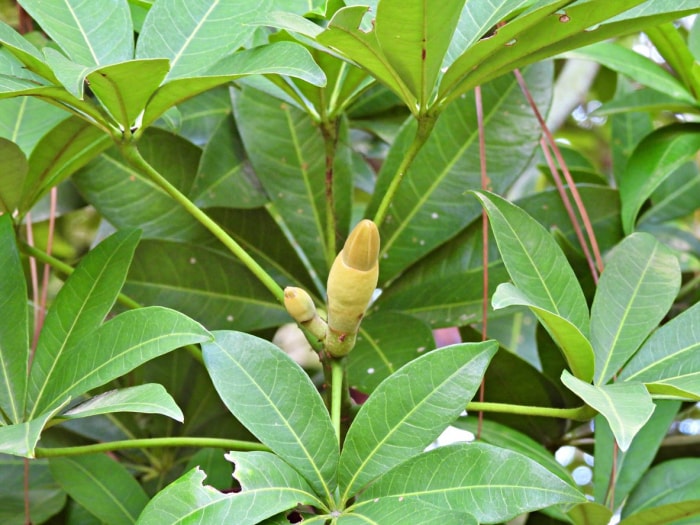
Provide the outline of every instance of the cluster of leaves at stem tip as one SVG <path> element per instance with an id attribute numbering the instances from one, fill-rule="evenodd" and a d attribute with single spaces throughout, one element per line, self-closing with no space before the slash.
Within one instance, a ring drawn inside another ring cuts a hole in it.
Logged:
<path id="1" fill-rule="evenodd" d="M 700 516 L 697 457 L 652 464 L 684 402 L 700 401 L 698 273 L 700 253 L 688 219 L 700 207 L 697 159 L 700 80 L 700 22 L 687 31 L 673 21 L 700 11 L 698 0 L 443 0 L 325 1 L 249 0 L 19 0 L 24 13 L 41 31 L 24 35 L 0 22 L 0 451 L 1 522 L 203 523 L 280 524 L 294 511 L 308 523 L 358 524 L 423 523 L 456 524 L 499 523 L 529 512 L 533 522 L 606 523 L 621 508 L 622 523 L 674 523 Z M 596 113 L 610 117 L 613 185 L 579 150 L 551 145 L 559 157 L 574 162 L 566 188 L 527 193 L 543 139 L 537 115 L 554 101 L 552 57 L 595 61 L 616 73 L 617 89 Z M 21 239 L 23 229 L 46 214 L 48 195 L 59 195 L 59 225 L 87 204 L 103 219 L 99 238 L 73 268 Z M 27 254 L 55 268 L 63 283 L 41 322 L 31 314 L 24 268 Z M 266 336 L 292 317 L 321 356 L 323 372 L 304 370 Z M 587 445 L 596 439 L 591 502 L 550 452 L 561 444 Z M 605 270 L 593 263 L 593 280 L 581 268 L 591 261 L 565 206 L 569 196 L 592 218 L 590 243 L 605 253 Z M 664 69 L 613 38 L 643 31 L 667 63 Z M 477 442 L 430 448 L 449 424 L 479 434 Z M 462 342 L 437 349 L 431 329 L 458 326 Z M 487 215 L 495 246 L 482 236 L 481 210 Z M 491 192 L 482 186 L 479 161 L 487 163 Z M 358 407 L 349 397 L 349 387 L 369 397 Z M 376 176 L 366 159 L 375 154 L 381 166 Z M 485 402 L 471 402 L 483 379 Z M 481 341 L 488 320 L 494 340 Z M 666 126 L 672 114 L 690 115 Z"/>

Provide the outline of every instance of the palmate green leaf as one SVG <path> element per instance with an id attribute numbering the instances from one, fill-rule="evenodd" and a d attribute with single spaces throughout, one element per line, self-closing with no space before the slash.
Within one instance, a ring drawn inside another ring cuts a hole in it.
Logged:
<path id="1" fill-rule="evenodd" d="M 113 148 L 101 155 L 73 177 L 73 181 L 82 195 L 116 228 L 141 228 L 144 237 L 184 241 L 204 238 L 207 234 L 205 229 L 196 221 L 164 191 L 156 186 L 142 174 L 129 165 L 117 149 Z M 159 129 L 151 129 L 141 137 L 138 148 L 142 156 L 174 186 L 186 196 L 191 191 L 201 156 L 201 150 L 181 137 Z"/>
<path id="2" fill-rule="evenodd" d="M 107 525 L 118 525 L 133 524 L 149 500 L 148 496 L 142 487 L 121 463 L 103 454 L 68 457 L 56 457 L 48 460 L 52 476 L 72 498 Z"/>
<path id="3" fill-rule="evenodd" d="M 650 418 L 655 407 L 649 394 L 643 384 L 635 382 L 620 382 L 602 386 L 591 385 L 571 375 L 568 371 L 564 370 L 561 377 L 562 382 L 588 404 L 599 412 L 608 422 L 619 446 L 620 450 L 624 452 L 628 450 L 633 439 Z"/>
<path id="4" fill-rule="evenodd" d="M 596 501 L 606 501 L 613 469 L 615 468 L 615 485 L 613 505 L 618 508 L 629 495 L 649 468 L 657 454 L 680 408 L 680 402 L 671 400 L 655 400 L 656 407 L 650 419 L 634 438 L 630 447 L 626 452 L 619 451 L 615 452 L 615 438 L 606 420 L 601 416 L 597 416 L 595 420 L 595 448 L 596 460 L 594 465 L 593 492 Z"/>
<path id="5" fill-rule="evenodd" d="M 58 184 L 67 178 L 110 146 L 110 137 L 102 131 L 76 115 L 61 122 L 47 133 L 37 144 L 29 158 L 30 169 L 23 187 L 20 212 L 26 212 L 34 205 L 39 198 L 48 192 L 50 188 Z"/>
<path id="6" fill-rule="evenodd" d="M 60 122 L 70 116 L 67 112 L 35 97 L 19 97 L 15 98 L 0 100 L 0 136 L 16 143 L 28 158 L 37 143 L 44 134 Z"/>
<path id="7" fill-rule="evenodd" d="M 562 251 L 553 238 L 542 226 L 516 206 L 493 194 L 477 191 L 477 196 L 487 211 L 499 250 L 512 281 L 529 303 L 536 306 L 535 313 L 560 347 L 575 375 L 588 382 L 593 378 L 593 350 L 580 345 L 587 335 L 589 330 L 588 308 L 578 280 Z M 561 329 L 560 318 L 577 329 Z M 555 316 L 540 316 L 539 312 L 546 312 Z M 549 321 L 558 321 L 555 326 Z"/>
<path id="8" fill-rule="evenodd" d="M 626 233 L 633 231 L 637 216 L 644 203 L 667 177 L 693 157 L 700 148 L 700 124 L 675 124 L 658 129 L 644 139 L 637 147 L 631 157 L 619 182 L 623 226 Z"/>
<path id="9" fill-rule="evenodd" d="M 66 282 L 56 297 L 46 317 L 38 341 L 29 379 L 28 406 L 31 418 L 50 405 L 41 402 L 51 384 L 61 378 L 55 374 L 59 365 L 80 341 L 84 339 L 100 325 L 111 309 L 124 282 L 135 249 L 140 237 L 139 231 L 124 231 L 116 233 L 103 241 L 86 255 Z"/>
<path id="10" fill-rule="evenodd" d="M 183 423 L 184 415 L 173 399 L 160 384 L 143 384 L 135 386 L 106 392 L 93 397 L 68 411 L 61 416 L 70 419 L 75 419 L 116 412 L 129 412 L 161 414 Z"/>
<path id="11" fill-rule="evenodd" d="M 642 343 L 668 312 L 677 295 L 681 280 L 680 269 L 677 257 L 651 235 L 644 233 L 636 233 L 629 236 L 618 245 L 609 259 L 599 281 L 591 312 L 591 341 L 595 354 L 595 383 L 600 386 L 608 382 L 637 350 Z"/>
<path id="12" fill-rule="evenodd" d="M 0 218 L 0 266 L 2 273 L 0 280 L 0 316 L 3 320 L 0 324 L 0 408 L 2 413 L 10 419 L 6 422 L 0 414 L 0 424 L 15 423 L 22 421 L 24 413 L 29 353 L 29 329 L 27 291 L 26 282 L 16 242 L 12 219 L 9 214 L 2 214 Z"/>
<path id="13" fill-rule="evenodd" d="M 291 42 L 279 42 L 238 52 L 223 58 L 201 73 L 171 79 L 156 92 L 148 105 L 143 121 L 144 126 L 153 122 L 168 108 L 204 91 L 226 84 L 241 77 L 266 74 L 283 75 L 299 78 L 314 85 L 323 86 L 326 81 L 325 75 L 314 62 L 310 53 L 301 45 Z"/>
<path id="14" fill-rule="evenodd" d="M 214 333 L 216 341 L 202 345 L 205 365 L 221 398 L 232 413 L 262 442 L 304 476 L 316 493 L 327 501 L 332 501 L 332 493 L 335 487 L 339 445 L 327 411 L 322 400 L 307 374 L 283 352 L 270 342 L 241 332 L 221 331 Z"/>
<path id="15" fill-rule="evenodd" d="M 515 452 L 480 443 L 453 445 L 434 449 L 396 467 L 385 474 L 362 493 L 356 506 L 370 504 L 376 498 L 394 497 L 409 501 L 415 499 L 450 509 L 466 509 L 475 516 L 479 523 L 495 523 L 507 520 L 522 513 L 563 503 L 578 503 L 584 501 L 583 494 L 532 460 Z"/>
<path id="16" fill-rule="evenodd" d="M 41 414 L 37 417 L 24 422 L 0 427 L 0 454 L 7 454 L 29 458 L 35 458 L 35 448 L 41 436 L 41 434 L 47 422 L 51 419 L 67 405 L 67 400 L 53 409 Z"/>
<path id="17" fill-rule="evenodd" d="M 29 512 L 32 523 L 44 523 L 52 516 L 59 513 L 66 503 L 66 495 L 52 477 L 49 471 L 47 460 L 35 459 L 27 464 L 23 458 L 2 455 L 0 459 L 0 482 L 3 486 L 2 505 L 0 505 L 0 522 L 7 525 L 21 525 L 26 523 L 25 508 L 25 502 L 29 503 Z M 24 483 L 26 478 L 28 482 L 28 492 L 25 492 Z M 25 479 L 25 468 L 29 469 L 28 475 Z"/>
<path id="18" fill-rule="evenodd" d="M 354 420 L 345 438 L 339 466 L 339 483 L 343 501 L 349 499 L 369 483 L 393 467 L 417 455 L 441 433 L 447 425 L 461 413 L 478 388 L 485 370 L 498 347 L 494 340 L 482 343 L 467 343 L 454 345 L 433 351 L 410 362 L 381 383 L 363 405 Z"/>
<path id="19" fill-rule="evenodd" d="M 429 138 L 410 167 L 389 209 L 387 219 L 380 225 L 381 247 L 380 282 L 392 279 L 411 264 L 457 234 L 480 214 L 479 204 L 464 192 L 480 187 L 478 131 L 474 93 L 456 101 L 442 114 Z M 540 136 L 540 129 L 513 76 L 507 76 L 482 87 L 482 92 L 489 175 L 494 192 L 505 192 L 529 163 Z M 375 213 L 415 133 L 415 122 L 410 121 L 396 139 L 380 172 L 375 191 L 366 213 L 367 218 Z M 552 66 L 549 62 L 528 69 L 524 73 L 539 108 L 548 107 L 550 96 Z"/>
<path id="20" fill-rule="evenodd" d="M 262 206 L 268 202 L 268 198 L 257 179 L 250 168 L 240 137 L 232 118 L 223 118 L 215 129 L 204 149 L 198 171 L 191 190 L 190 199 L 201 208 L 208 208 L 213 206 L 236 208 L 253 208 Z"/>
<path id="21" fill-rule="evenodd" d="M 296 506 L 302 491 L 292 486 L 283 486 L 272 489 L 266 488 L 250 490 L 236 494 L 224 494 L 208 486 L 202 484 L 206 475 L 198 469 L 193 469 L 165 488 L 150 501 L 136 521 L 137 525 L 182 525 L 194 523 L 236 523 L 236 525 L 255 525 L 266 518 Z M 289 466 L 286 474 L 293 475 L 294 471 Z"/>
<path id="22" fill-rule="evenodd" d="M 695 98 L 679 80 L 652 60 L 630 49 L 617 44 L 606 42 L 601 42 L 567 53 L 567 57 L 577 58 L 595 61 L 644 85 L 691 105 L 695 104 Z"/>
<path id="23" fill-rule="evenodd" d="M 137 117 L 142 113 L 149 99 L 161 83 L 169 71 L 169 62 L 165 59 L 146 59 L 144 60 L 131 60 L 93 70 L 85 77 L 91 90 L 121 127 L 126 130 L 137 124 Z"/>
<path id="24" fill-rule="evenodd" d="M 251 162 L 259 179 L 294 240 L 304 252 L 316 274 L 324 278 L 335 255 L 330 251 L 326 241 L 327 204 L 325 197 L 325 146 L 321 131 L 308 115 L 289 105 L 255 90 L 244 88 L 234 101 L 234 111 L 239 130 Z"/>
<path id="25" fill-rule="evenodd" d="M 0 138 L 0 156 L 3 160 L 3 167 L 0 173 L 0 212 L 7 213 L 13 213 L 19 202 L 21 195 L 21 188 L 28 170 L 28 163 L 25 155 L 17 144 L 4 138 Z"/>
<path id="26" fill-rule="evenodd" d="M 220 59 L 242 46 L 254 32 L 256 27 L 253 23 L 258 13 L 269 10 L 270 4 L 269 0 L 159 0 L 149 11 L 140 33 L 136 49 L 136 58 L 168 58 L 171 66 L 167 80 L 184 77 L 192 77 L 204 72 Z"/>
<path id="27" fill-rule="evenodd" d="M 125 287 L 124 292 L 142 304 L 151 305 L 164 305 L 182 312 L 212 328 L 236 328 L 242 330 L 255 330 L 279 325 L 289 321 L 289 316 L 284 308 L 241 262 L 230 254 L 206 248 L 196 243 L 184 243 L 152 240 L 142 242 L 136 253 Z"/>
<path id="28" fill-rule="evenodd" d="M 552 454 L 542 445 L 528 436 L 505 425 L 486 419 L 480 422 L 476 416 L 460 417 L 452 425 L 458 428 L 470 431 L 474 434 L 479 434 L 479 440 L 485 443 L 518 452 L 536 462 L 571 485 L 576 486 L 568 470 L 558 463 Z"/>
<path id="29" fill-rule="evenodd" d="M 349 385 L 369 395 L 385 379 L 408 362 L 435 348 L 435 343 L 432 331 L 425 323 L 417 319 L 398 312 L 375 312 L 363 319 L 355 347 L 347 359 L 347 371 Z"/>
<path id="30" fill-rule="evenodd" d="M 700 328 L 700 303 L 696 303 L 654 332 L 620 373 L 620 380 L 630 380 L 644 382 L 651 393 L 662 396 L 677 396 L 700 400 Z"/>
<path id="31" fill-rule="evenodd" d="M 77 396 L 119 377 L 148 361 L 182 346 L 210 341 L 210 334 L 202 326 L 179 312 L 160 307 L 146 307 L 125 312 L 112 319 L 66 349 L 56 364 L 53 376 L 42 391 L 42 398 L 37 398 L 32 411 L 38 413 L 62 403 L 64 399 Z"/>
<path id="32" fill-rule="evenodd" d="M 432 327 L 462 326 L 481 319 L 483 303 L 483 243 L 481 222 L 475 221 L 456 237 L 421 260 L 384 290 L 374 306 L 379 311 L 388 309 L 401 311 L 424 320 Z M 620 239 L 619 210 L 619 196 L 616 190 L 583 184 L 577 187 L 588 212 L 602 251 L 616 244 Z M 519 200 L 516 204 L 547 228 L 555 228 L 575 243 L 576 236 L 561 199 L 556 190 L 550 189 Z M 493 294 L 498 284 L 508 280 L 508 275 L 499 255 L 492 237 L 489 241 L 489 297 Z"/>
<path id="33" fill-rule="evenodd" d="M 700 459 L 688 457 L 663 462 L 653 467 L 647 472 L 629 498 L 622 512 L 622 516 L 625 520 L 629 519 L 628 524 L 636 523 L 631 518 L 639 513 L 672 504 L 681 504 L 685 501 L 696 500 L 700 490 Z M 698 501 L 694 501 L 693 506 L 696 514 L 700 508 Z M 651 521 L 647 523 L 659 523 Z"/>
<path id="34" fill-rule="evenodd" d="M 342 514 L 335 522 L 339 525 L 374 525 L 408 523 L 419 523 L 423 525 L 478 525 L 476 518 L 468 513 L 445 509 L 424 501 L 415 499 L 404 499 L 392 497 L 376 498 L 370 502 L 366 502 L 354 506 L 351 512 Z"/>

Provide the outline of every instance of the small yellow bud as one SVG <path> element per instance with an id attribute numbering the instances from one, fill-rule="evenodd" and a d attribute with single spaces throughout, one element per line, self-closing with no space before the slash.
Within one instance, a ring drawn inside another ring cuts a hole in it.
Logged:
<path id="1" fill-rule="evenodd" d="M 311 319 L 316 315 L 316 309 L 312 299 L 306 291 L 297 287 L 286 287 L 284 290 L 284 300 L 285 308 L 295 321 L 302 323 Z"/>
<path id="2" fill-rule="evenodd" d="M 285 308 L 295 321 L 306 328 L 316 337 L 320 340 L 325 339 L 327 326 L 325 322 L 319 317 L 312 299 L 306 291 L 297 287 L 286 287 L 284 291 L 284 300 Z"/>
<path id="3" fill-rule="evenodd" d="M 378 278 L 378 258 L 380 242 L 377 226 L 371 220 L 363 220 L 353 229 L 340 253 L 336 257 L 329 274 L 327 286 L 328 302 L 328 330 L 326 348 L 331 354 L 337 357 L 347 354 L 353 348 L 358 328 L 376 287 Z"/>

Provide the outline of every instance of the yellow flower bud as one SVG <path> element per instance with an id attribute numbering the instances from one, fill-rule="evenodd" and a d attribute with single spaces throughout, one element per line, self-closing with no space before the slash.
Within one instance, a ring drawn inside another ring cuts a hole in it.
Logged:
<path id="1" fill-rule="evenodd" d="M 326 323 L 319 317 L 312 299 L 306 291 L 297 287 L 286 287 L 284 291 L 284 300 L 285 308 L 295 321 L 306 328 L 316 337 L 320 340 L 324 339 L 326 335 Z"/>
<path id="2" fill-rule="evenodd" d="M 353 348 L 358 328 L 376 287 L 378 278 L 378 258 L 380 242 L 377 226 L 371 220 L 363 220 L 353 229 L 340 253 L 336 257 L 329 274 L 327 286 L 328 302 L 328 330 L 326 348 L 331 354 L 337 357 L 347 354 Z"/>

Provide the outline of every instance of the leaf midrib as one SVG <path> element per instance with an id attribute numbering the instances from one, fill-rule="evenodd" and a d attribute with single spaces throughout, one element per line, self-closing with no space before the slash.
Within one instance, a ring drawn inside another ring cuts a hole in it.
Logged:
<path id="1" fill-rule="evenodd" d="M 449 382 L 456 376 L 461 375 L 466 367 L 476 359 L 482 355 L 483 351 L 471 359 L 433 388 L 431 393 L 420 401 L 397 422 L 393 427 L 375 446 L 367 455 L 360 465 L 353 476 L 349 481 L 343 495 L 342 500 L 347 501 L 349 492 L 353 485 L 364 469 L 377 452 L 413 414 L 417 411 L 436 395 L 438 390 L 443 386 Z"/>

